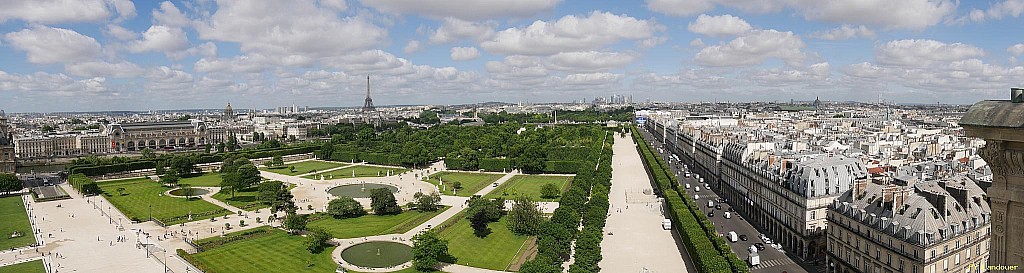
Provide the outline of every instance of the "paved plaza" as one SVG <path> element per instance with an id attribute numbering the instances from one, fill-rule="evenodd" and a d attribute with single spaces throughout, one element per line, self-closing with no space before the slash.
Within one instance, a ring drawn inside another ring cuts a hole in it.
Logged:
<path id="1" fill-rule="evenodd" d="M 673 236 L 673 231 L 663 229 L 661 225 L 664 216 L 661 203 L 654 196 L 648 195 L 652 190 L 649 178 L 631 136 L 625 137 L 618 136 L 613 145 L 612 174 L 609 201 L 611 205 L 605 229 L 605 235 L 601 245 L 603 258 L 598 265 L 605 272 L 638 273 L 646 272 L 657 273 L 680 272 L 697 272 L 693 265 L 683 261 L 690 261 L 689 256 Z"/>

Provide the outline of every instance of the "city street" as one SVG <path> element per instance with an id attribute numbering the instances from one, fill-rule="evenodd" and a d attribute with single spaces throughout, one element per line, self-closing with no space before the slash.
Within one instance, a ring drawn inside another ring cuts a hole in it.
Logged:
<path id="1" fill-rule="evenodd" d="M 731 212 L 731 219 L 723 218 L 724 212 L 730 211 L 730 205 L 726 202 L 721 202 L 721 209 L 707 207 L 708 200 L 712 200 L 715 204 L 719 204 L 719 195 L 711 189 L 700 183 L 699 179 L 695 176 L 687 178 L 684 174 L 687 167 L 678 160 L 672 160 L 668 151 L 663 147 L 662 143 L 654 138 L 644 130 L 640 130 L 642 134 L 649 143 L 653 141 L 656 148 L 660 147 L 662 159 L 671 166 L 672 172 L 677 174 L 677 178 L 680 185 L 679 189 L 685 191 L 691 196 L 695 195 L 700 197 L 696 201 L 705 213 L 714 211 L 714 216 L 709 218 L 714 224 L 720 236 L 725 236 L 731 231 L 735 231 L 738 235 L 746 235 L 748 240 L 744 241 L 739 240 L 734 243 L 730 242 L 729 244 L 740 259 L 747 260 L 749 253 L 748 248 L 755 243 L 764 243 L 759 237 L 760 232 L 736 212 Z M 812 269 L 807 269 L 796 263 L 794 259 L 784 253 L 765 244 L 765 249 L 759 252 L 761 265 L 751 267 L 752 272 L 785 272 L 789 273 L 802 272 L 820 272 L 824 270 Z M 690 189 L 686 189 L 685 184 L 690 184 Z M 700 187 L 700 191 L 696 192 L 696 187 Z"/>

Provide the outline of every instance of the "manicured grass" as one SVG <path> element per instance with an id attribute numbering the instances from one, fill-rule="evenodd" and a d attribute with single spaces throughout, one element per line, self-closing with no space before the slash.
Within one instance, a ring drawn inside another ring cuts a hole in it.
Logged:
<path id="1" fill-rule="evenodd" d="M 359 166 L 355 166 L 323 173 L 326 179 L 330 179 L 331 175 L 333 175 L 333 179 L 353 178 L 353 170 L 355 173 L 355 177 L 380 177 L 384 176 L 388 170 L 394 171 L 394 175 L 400 174 L 408 171 L 408 169 L 396 167 Z M 320 174 L 312 175 L 303 176 L 303 178 L 316 179 L 320 179 Z"/>
<path id="2" fill-rule="evenodd" d="M 44 264 L 42 260 L 36 260 L 28 262 L 20 263 L 2 267 L 0 267 L 0 273 L 46 273 Z"/>
<path id="3" fill-rule="evenodd" d="M 445 187 L 441 190 L 441 194 L 446 195 L 452 195 L 468 197 L 472 195 L 491 184 L 502 177 L 502 174 L 480 173 L 450 172 L 439 172 L 428 177 L 425 181 L 435 185 L 441 188 L 438 178 L 445 183 Z M 453 194 L 452 182 L 460 182 L 462 188 Z"/>
<path id="4" fill-rule="evenodd" d="M 12 196 L 8 197 L 0 198 L 0 228 L 0 250 L 3 250 L 25 246 L 35 243 L 35 241 L 30 222 L 26 213 L 23 202 L 20 196 Z M 16 231 L 22 234 L 22 236 L 14 238 L 9 237 Z"/>
<path id="5" fill-rule="evenodd" d="M 209 173 L 205 173 L 201 175 L 187 178 L 183 178 L 179 180 L 179 184 L 189 184 L 194 187 L 219 187 L 222 180 L 220 173 L 211 172 Z"/>
<path id="6" fill-rule="evenodd" d="M 307 227 L 318 227 L 323 228 L 329 232 L 334 238 L 339 238 L 343 239 L 386 234 L 397 234 L 404 233 L 416 227 L 446 210 L 449 207 L 443 207 L 437 211 L 431 212 L 407 211 L 397 215 L 389 215 L 385 216 L 373 215 L 366 215 L 356 218 L 336 219 L 326 214 L 322 218 L 308 223 Z"/>
<path id="7" fill-rule="evenodd" d="M 506 224 L 507 217 L 503 217 L 500 221 L 488 224 L 492 233 L 483 238 L 475 236 L 469 220 L 465 218 L 463 213 L 455 216 L 463 218 L 454 224 L 441 232 L 441 236 L 449 241 L 449 253 L 455 257 L 457 264 L 475 267 L 497 270 L 504 270 L 520 255 L 521 247 L 528 240 L 530 236 L 518 236 L 509 231 Z"/>
<path id="8" fill-rule="evenodd" d="M 348 164 L 344 163 L 321 161 L 311 160 L 313 161 L 307 161 L 291 164 L 287 164 L 281 168 L 260 168 L 263 170 L 286 175 L 298 176 L 307 174 L 312 171 L 321 171 L 338 167 L 347 166 Z M 289 166 L 295 166 L 295 171 L 293 172 L 288 169 Z"/>
<path id="9" fill-rule="evenodd" d="M 167 225 L 179 224 L 188 221 L 187 217 L 191 211 L 194 220 L 206 219 L 231 213 L 220 207 L 200 199 L 189 199 L 160 195 L 171 188 L 165 187 L 158 183 L 147 178 L 137 178 L 115 181 L 99 182 L 98 185 L 103 192 L 103 196 L 129 218 L 144 221 L 148 220 L 152 210 L 152 216 Z M 125 195 L 121 195 L 116 189 L 125 188 Z"/>
<path id="10" fill-rule="evenodd" d="M 192 255 L 201 264 L 200 268 L 208 268 L 207 272 L 258 272 L 263 273 L 320 272 L 325 273 L 334 272 L 338 265 L 331 259 L 331 254 L 335 247 L 330 247 L 317 254 L 311 254 L 304 246 L 305 238 L 297 235 L 289 235 L 280 229 L 272 229 L 268 235 L 233 242 Z"/>
<path id="11" fill-rule="evenodd" d="M 211 196 L 213 198 L 226 203 L 234 207 L 250 211 L 263 208 L 269 207 L 269 205 L 264 204 L 257 199 L 259 194 L 257 186 L 254 186 L 241 191 L 236 191 L 233 199 L 230 193 L 220 191 Z"/>
<path id="12" fill-rule="evenodd" d="M 401 270 L 390 272 L 391 273 L 446 273 L 442 271 L 421 271 L 417 270 L 414 268 L 407 268 Z M 346 272 L 355 273 L 360 273 L 362 272 L 356 271 L 348 271 Z"/>
<path id="13" fill-rule="evenodd" d="M 502 197 L 506 199 L 512 199 L 519 195 L 525 195 L 532 200 L 539 201 L 557 201 L 559 197 L 553 198 L 541 198 L 540 190 L 543 185 L 550 183 L 556 185 L 563 193 L 573 177 L 565 176 L 550 176 L 528 175 L 518 175 L 513 177 L 494 190 L 483 197 L 488 198 L 497 198 Z"/>

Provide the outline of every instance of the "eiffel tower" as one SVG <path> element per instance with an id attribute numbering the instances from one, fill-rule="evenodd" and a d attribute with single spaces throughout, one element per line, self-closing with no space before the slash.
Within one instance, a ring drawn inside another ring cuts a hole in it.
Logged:
<path id="1" fill-rule="evenodd" d="M 373 112 L 376 110 L 373 104 L 372 100 L 370 96 L 370 78 L 371 77 L 367 76 L 367 91 L 364 106 L 362 107 L 362 111 L 365 112 Z"/>

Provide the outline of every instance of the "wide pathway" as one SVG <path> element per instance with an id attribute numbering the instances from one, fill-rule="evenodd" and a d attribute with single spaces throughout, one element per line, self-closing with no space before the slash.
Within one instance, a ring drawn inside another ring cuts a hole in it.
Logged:
<path id="1" fill-rule="evenodd" d="M 611 206 L 604 230 L 606 234 L 601 244 L 603 259 L 598 263 L 603 272 L 645 272 L 657 273 L 678 272 L 697 272 L 688 255 L 676 242 L 672 231 L 663 229 L 661 224 L 664 217 L 662 204 L 658 199 L 649 193 L 653 190 L 648 176 L 631 136 L 621 137 L 616 135 L 613 147 L 613 167 L 609 199 Z"/>

